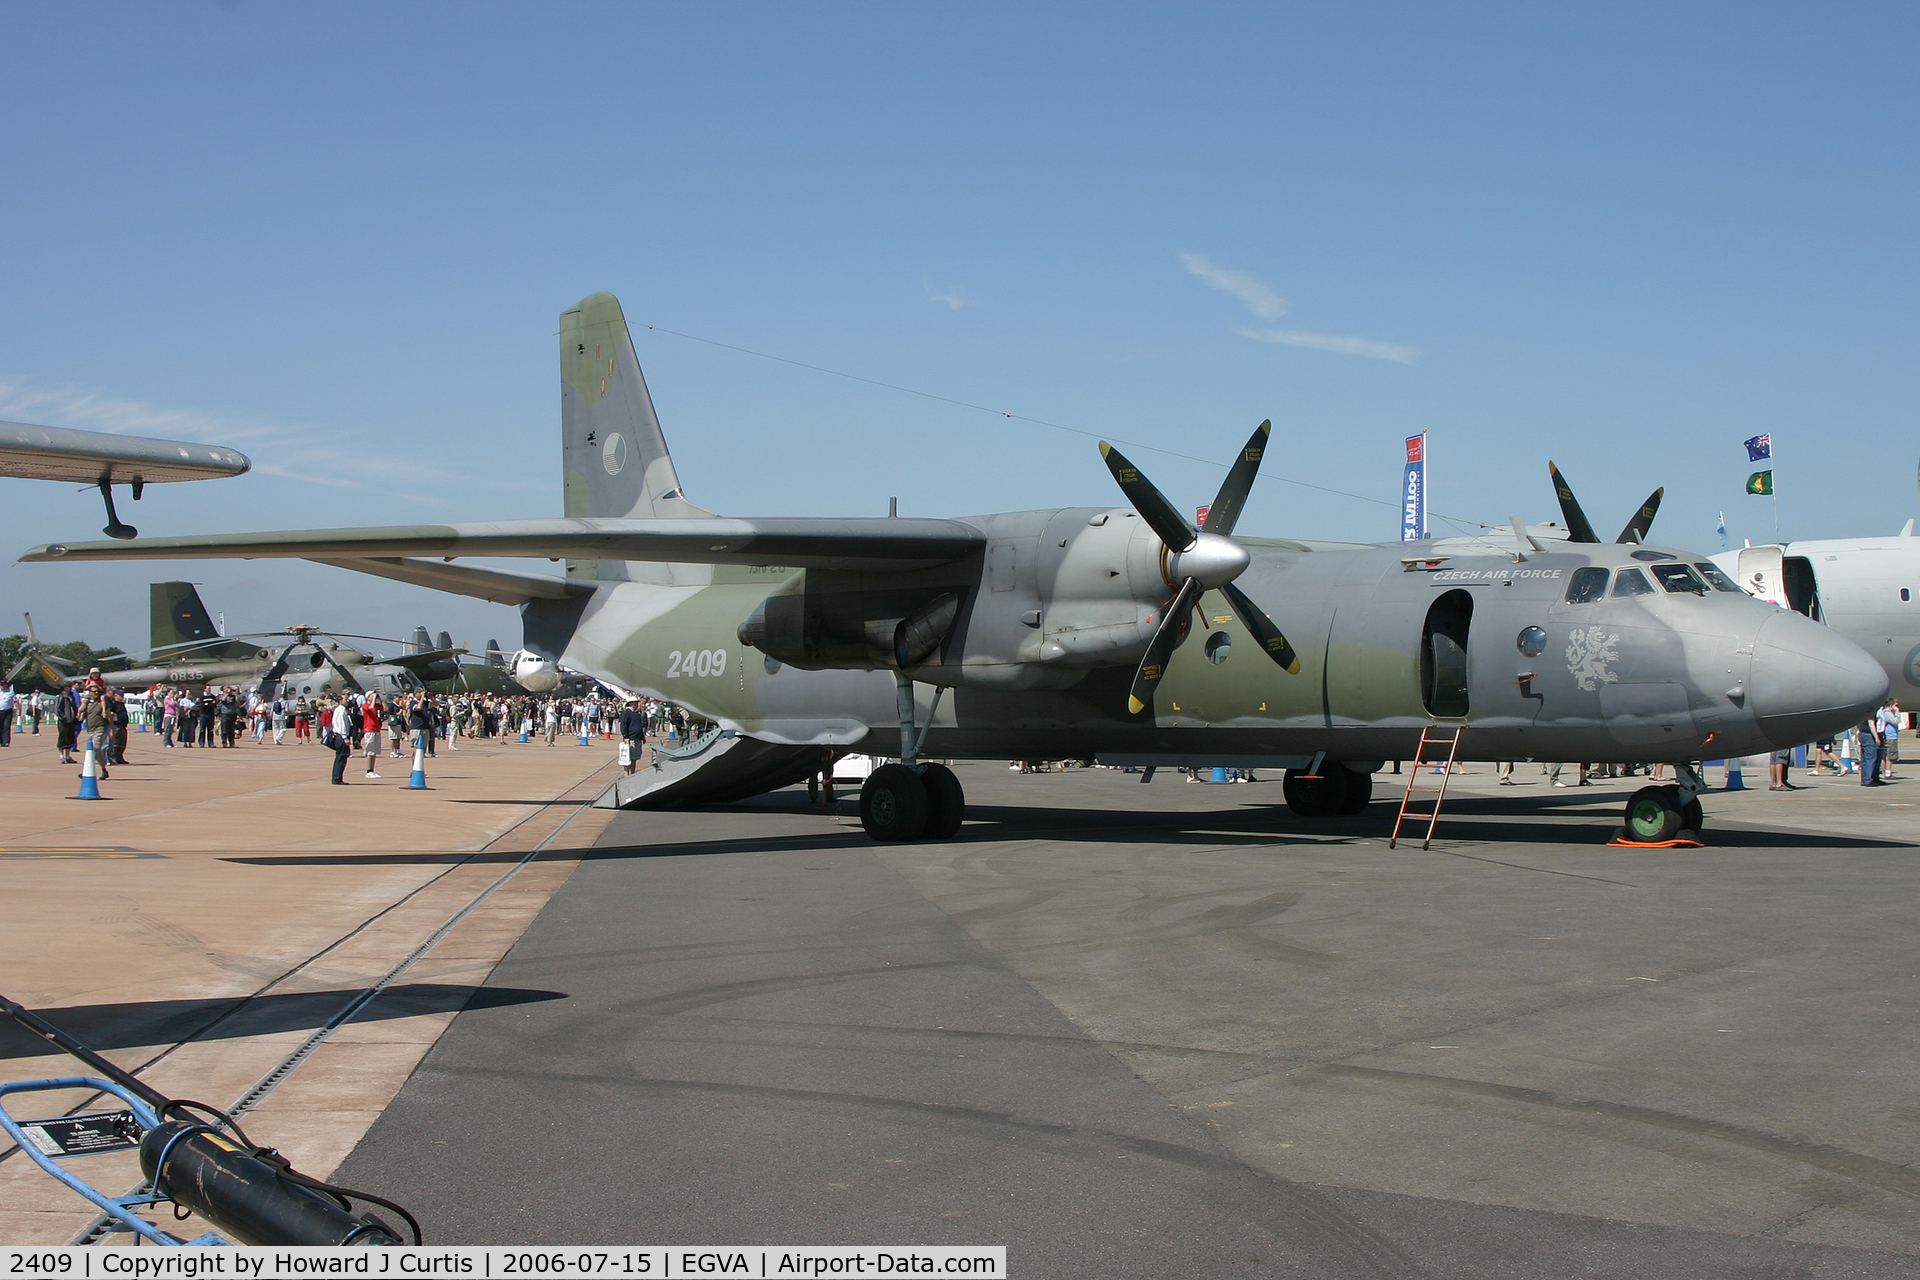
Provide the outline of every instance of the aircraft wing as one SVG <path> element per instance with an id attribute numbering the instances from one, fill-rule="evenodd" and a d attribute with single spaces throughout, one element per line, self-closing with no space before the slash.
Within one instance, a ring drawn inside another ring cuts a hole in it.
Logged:
<path id="1" fill-rule="evenodd" d="M 0 421 L 0 476 L 72 482 L 85 485 L 139 481 L 153 483 L 235 476 L 248 472 L 252 462 L 243 454 L 223 447 L 162 439 Z"/>
<path id="2" fill-rule="evenodd" d="M 418 556 L 564 558 L 797 567 L 872 572 L 922 569 L 958 560 L 985 545 L 981 530 L 956 520 L 902 518 L 707 518 L 568 518 L 146 538 L 133 541 L 50 543 L 27 551 L 22 561 L 220 558 L 302 558 L 327 560 Z"/>

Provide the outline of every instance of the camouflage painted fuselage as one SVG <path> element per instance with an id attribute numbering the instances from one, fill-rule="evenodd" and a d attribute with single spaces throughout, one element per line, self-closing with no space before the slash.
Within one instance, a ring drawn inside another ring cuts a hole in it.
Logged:
<path id="1" fill-rule="evenodd" d="M 1733 591 L 1647 594 L 1569 604 L 1567 587 L 1576 568 L 1647 569 L 1651 557 L 1692 564 L 1699 558 L 1628 545 L 1548 543 L 1515 551 L 1496 538 L 1324 549 L 1246 540 L 1255 555 L 1239 581 L 1298 648 L 1302 669 L 1289 675 L 1256 650 L 1219 595 L 1211 593 L 1146 712 L 1127 715 L 1127 683 L 1170 589 L 1155 580 L 1152 539 L 1127 512 L 1074 509 L 964 519 L 988 534 L 983 554 L 933 570 L 880 576 L 773 568 L 673 566 L 673 583 L 604 582 L 589 599 L 527 605 L 528 646 L 548 646 L 563 664 L 678 703 L 756 738 L 899 753 L 894 674 L 858 653 L 859 622 L 897 618 L 945 591 L 961 596 L 959 616 L 941 649 L 912 671 L 920 718 L 944 685 L 926 750 L 937 757 L 1097 758 L 1110 763 L 1303 765 L 1316 756 L 1356 763 L 1410 757 L 1423 725 L 1466 723 L 1465 759 L 1676 761 L 1764 752 L 1833 731 L 1883 695 L 1884 677 L 1855 647 L 1809 620 Z M 798 598 L 807 636 L 773 656 L 742 644 L 739 628 L 770 597 Z M 1460 689 L 1436 688 L 1435 629 L 1456 635 Z M 1116 525 L 1126 533 L 1091 549 L 1078 545 L 1085 533 Z"/>

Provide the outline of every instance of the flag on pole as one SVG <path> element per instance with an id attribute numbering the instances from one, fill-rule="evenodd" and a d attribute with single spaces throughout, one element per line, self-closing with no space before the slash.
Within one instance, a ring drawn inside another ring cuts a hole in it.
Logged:
<path id="1" fill-rule="evenodd" d="M 1763 434 L 1749 439 L 1744 442 L 1749 455 L 1749 460 L 1755 462 L 1769 459 L 1771 455 L 1771 434 Z"/>
<path id="2" fill-rule="evenodd" d="M 1723 510 L 1718 516 L 1717 529 L 1720 544 L 1723 548 L 1728 546 L 1728 537 Z"/>
<path id="3" fill-rule="evenodd" d="M 1770 495 L 1774 494 L 1773 477 L 1773 471 L 1769 469 L 1751 474 L 1746 484 L 1745 492 L 1754 495 Z"/>
<path id="4" fill-rule="evenodd" d="M 1425 471 L 1424 452 L 1427 438 L 1423 435 L 1406 438 L 1406 462 L 1403 474 L 1402 501 L 1403 524 L 1401 537 L 1403 541 L 1416 541 L 1426 538 Z"/>

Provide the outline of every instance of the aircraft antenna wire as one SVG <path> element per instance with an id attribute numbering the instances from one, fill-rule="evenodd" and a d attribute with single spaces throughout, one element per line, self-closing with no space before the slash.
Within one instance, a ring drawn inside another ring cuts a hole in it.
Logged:
<path id="1" fill-rule="evenodd" d="M 1027 422 L 1095 439 L 1103 439 L 1127 446 L 1224 470 L 1228 465 L 1214 460 L 1030 416 L 1002 410 L 940 394 L 908 387 L 671 329 L 649 323 L 644 326 L 648 330 L 796 367 L 985 413 L 1010 420 Z M 1257 473 L 1263 478 L 1398 510 L 1401 504 L 1264 471 Z M 1448 522 L 1463 530 L 1489 527 L 1483 523 L 1455 517 L 1436 511 L 1428 511 L 1430 515 Z"/>

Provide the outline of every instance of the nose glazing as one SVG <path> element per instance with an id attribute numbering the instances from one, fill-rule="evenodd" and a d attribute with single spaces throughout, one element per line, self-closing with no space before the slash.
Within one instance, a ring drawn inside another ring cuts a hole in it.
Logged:
<path id="1" fill-rule="evenodd" d="M 1755 641 L 1748 703 L 1764 735 L 1780 749 L 1811 742 L 1857 723 L 1886 700 L 1890 686 L 1885 670 L 1863 649 L 1823 625 L 1783 609 L 1763 623 Z"/>

